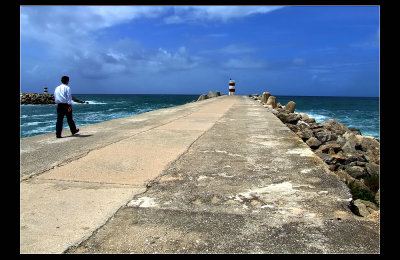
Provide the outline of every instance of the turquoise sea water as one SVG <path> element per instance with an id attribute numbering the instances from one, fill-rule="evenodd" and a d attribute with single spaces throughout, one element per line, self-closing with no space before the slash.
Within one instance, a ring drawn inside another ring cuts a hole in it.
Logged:
<path id="1" fill-rule="evenodd" d="M 354 127 L 360 129 L 363 135 L 373 136 L 380 139 L 380 127 L 379 98 L 351 97 L 316 97 L 294 96 L 277 96 L 277 100 L 284 106 L 290 101 L 296 102 L 296 112 L 305 113 L 314 118 L 320 123 L 332 118 L 342 123 L 348 127 Z M 77 94 L 73 96 L 84 101 L 88 101 L 90 104 L 73 104 L 73 117 L 77 127 L 114 119 L 126 117 L 158 109 L 180 105 L 190 102 L 197 99 L 200 95 L 147 95 L 125 94 L 118 95 L 88 94 Z M 56 110 L 56 105 L 20 105 L 20 128 L 21 138 L 52 132 L 55 132 L 55 127 L 57 115 Z M 64 122 L 64 129 L 68 129 L 68 125 L 65 117 Z"/>
<path id="2" fill-rule="evenodd" d="M 380 140 L 380 114 L 379 97 L 320 97 L 298 96 L 277 96 L 277 100 L 283 105 L 292 100 L 296 103 L 296 112 L 301 113 L 305 113 L 316 119 L 316 122 L 321 123 L 329 119 L 333 119 L 343 124 L 348 127 L 354 127 L 361 130 L 362 135 L 367 136 L 372 136 Z"/>

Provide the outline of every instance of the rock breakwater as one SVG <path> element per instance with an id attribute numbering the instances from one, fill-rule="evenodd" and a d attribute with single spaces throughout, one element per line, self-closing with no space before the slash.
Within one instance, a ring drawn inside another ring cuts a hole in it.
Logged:
<path id="1" fill-rule="evenodd" d="M 21 93 L 20 96 L 20 104 L 39 104 L 37 105 L 44 104 L 55 104 L 54 98 L 54 94 L 47 94 L 29 93 Z M 73 96 L 72 95 L 72 100 L 77 103 L 84 103 L 89 104 L 89 102 L 79 100 Z"/>
<path id="2" fill-rule="evenodd" d="M 258 101 L 282 121 L 289 128 L 295 133 L 312 149 L 314 153 L 326 163 L 331 171 L 340 177 L 349 187 L 353 197 L 351 208 L 354 213 L 360 216 L 374 220 L 379 219 L 379 214 L 380 192 L 379 188 L 380 170 L 380 143 L 378 139 L 370 136 L 363 136 L 360 130 L 355 128 L 349 128 L 333 119 L 330 119 L 322 123 L 317 123 L 314 118 L 309 117 L 307 114 L 294 112 L 296 105 L 294 101 L 290 101 L 284 106 L 277 102 L 276 97 L 271 96 L 269 92 L 265 92 L 262 96 L 255 94 L 249 96 Z"/>
<path id="3" fill-rule="evenodd" d="M 208 94 L 207 95 L 205 94 L 200 95 L 197 101 L 200 101 L 211 98 L 221 96 L 221 95 L 220 91 L 217 91 L 214 93 L 210 90 Z"/>

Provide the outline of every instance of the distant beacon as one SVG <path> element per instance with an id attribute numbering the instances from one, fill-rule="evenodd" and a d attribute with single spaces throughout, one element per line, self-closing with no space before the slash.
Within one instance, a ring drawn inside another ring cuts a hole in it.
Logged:
<path id="1" fill-rule="evenodd" d="M 229 95 L 235 95 L 235 81 L 230 78 L 229 83 Z"/>
<path id="2" fill-rule="evenodd" d="M 45 85 L 44 90 L 44 94 L 47 94 L 48 93 L 48 89 Z"/>

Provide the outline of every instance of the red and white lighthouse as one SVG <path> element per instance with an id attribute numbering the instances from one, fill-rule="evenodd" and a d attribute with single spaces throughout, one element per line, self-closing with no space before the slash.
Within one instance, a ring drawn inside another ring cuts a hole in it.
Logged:
<path id="1" fill-rule="evenodd" d="M 235 81 L 230 78 L 229 83 L 229 95 L 235 95 Z"/>

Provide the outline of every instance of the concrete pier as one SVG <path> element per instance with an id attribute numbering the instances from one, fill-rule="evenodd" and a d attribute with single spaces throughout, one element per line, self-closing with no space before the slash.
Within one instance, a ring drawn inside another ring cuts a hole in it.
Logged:
<path id="1" fill-rule="evenodd" d="M 56 139 L 54 133 L 21 139 L 20 192 L 20 253 L 379 253 L 379 224 L 354 216 L 347 206 L 351 196 L 348 189 L 307 146 L 276 117 L 257 102 L 245 96 L 223 96 L 171 108 L 158 110 L 130 117 L 82 127 L 79 135 Z"/>

